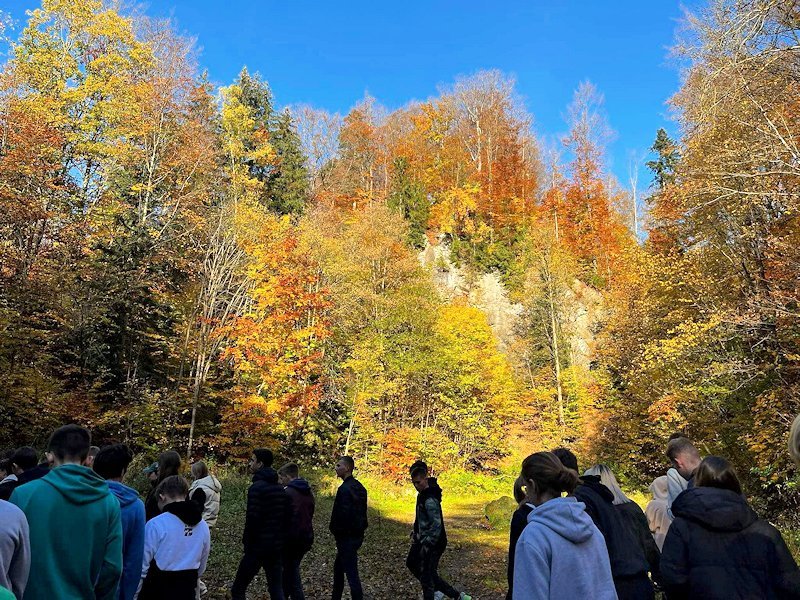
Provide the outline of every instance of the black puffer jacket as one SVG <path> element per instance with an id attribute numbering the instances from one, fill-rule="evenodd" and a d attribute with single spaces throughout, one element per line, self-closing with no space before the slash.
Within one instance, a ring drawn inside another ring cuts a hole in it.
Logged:
<path id="1" fill-rule="evenodd" d="M 762 600 L 800 598 L 800 573 L 779 532 L 767 522 L 759 519 L 742 496 L 732 491 L 707 487 L 696 487 L 682 492 L 671 506 L 675 519 L 669 530 L 664 543 L 661 562 L 661 576 L 670 600 L 701 598 L 705 600 Z"/>
<path id="2" fill-rule="evenodd" d="M 630 578 L 640 576 L 646 577 L 648 570 L 648 564 L 643 552 L 636 538 L 623 521 L 619 513 L 613 505 L 613 493 L 600 483 L 599 477 L 586 475 L 580 478 L 580 483 L 574 493 L 575 497 L 586 505 L 586 511 L 605 538 L 610 560 L 612 573 L 615 581 L 619 578 Z"/>
<path id="3" fill-rule="evenodd" d="M 442 490 L 438 483 L 436 478 L 430 477 L 428 481 L 428 488 L 418 494 L 416 504 L 415 519 L 413 529 L 416 541 L 425 547 L 432 548 L 443 552 L 447 545 L 447 538 L 441 505 L 442 495 Z"/>
<path id="4" fill-rule="evenodd" d="M 368 526 L 367 515 L 367 491 L 359 481 L 350 475 L 342 483 L 337 491 L 331 515 L 330 530 L 335 538 L 362 537 Z"/>
<path id="5" fill-rule="evenodd" d="M 281 553 L 291 522 L 292 514 L 291 501 L 283 487 L 278 482 L 278 475 L 274 469 L 266 467 L 256 472 L 253 477 L 253 482 L 248 491 L 246 518 L 243 539 L 245 551 L 261 555 L 274 555 Z"/>

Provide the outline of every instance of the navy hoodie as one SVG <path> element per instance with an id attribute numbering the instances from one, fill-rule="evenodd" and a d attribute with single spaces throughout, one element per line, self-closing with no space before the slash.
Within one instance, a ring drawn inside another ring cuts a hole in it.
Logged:
<path id="1" fill-rule="evenodd" d="M 296 549 L 303 551 L 309 550 L 313 543 L 314 538 L 313 523 L 313 517 L 315 509 L 315 499 L 309 483 L 305 479 L 297 478 L 288 483 L 285 490 L 291 501 L 292 509 L 292 517 L 287 539 L 288 544 Z"/>
<path id="2" fill-rule="evenodd" d="M 140 580 L 142 561 L 144 550 L 145 512 L 144 503 L 140 500 L 137 492 L 131 488 L 115 481 L 107 481 L 110 490 L 120 503 L 123 541 L 123 570 L 118 590 L 117 599 L 122 600 L 133 600 Z"/>

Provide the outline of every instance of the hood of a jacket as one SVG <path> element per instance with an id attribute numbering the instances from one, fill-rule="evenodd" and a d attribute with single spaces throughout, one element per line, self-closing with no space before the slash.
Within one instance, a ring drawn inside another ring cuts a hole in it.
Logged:
<path id="1" fill-rule="evenodd" d="M 51 470 L 48 466 L 44 465 L 38 465 L 25 471 L 18 476 L 17 479 L 20 485 L 37 479 L 43 477 L 48 474 Z"/>
<path id="2" fill-rule="evenodd" d="M 192 488 L 200 487 L 204 487 L 209 489 L 219 494 L 222 488 L 221 484 L 217 478 L 209 474 L 207 476 L 197 480 L 193 483 Z"/>
<path id="3" fill-rule="evenodd" d="M 88 467 L 74 464 L 67 464 L 52 469 L 41 480 L 51 486 L 60 493 L 67 502 L 76 505 L 83 505 L 104 500 L 109 494 L 109 487 L 105 480 Z"/>
<path id="4" fill-rule="evenodd" d="M 164 506 L 163 511 L 165 513 L 171 513 L 181 519 L 181 521 L 188 525 L 193 526 L 197 525 L 202 520 L 202 510 L 194 501 L 184 501 L 172 502 Z"/>
<path id="5" fill-rule="evenodd" d="M 312 492 L 311 488 L 308 482 L 304 479 L 300 478 L 297 478 L 292 480 L 287 484 L 286 488 L 292 488 L 296 490 L 301 494 L 310 495 Z"/>
<path id="6" fill-rule="evenodd" d="M 579 477 L 580 484 L 583 485 L 599 494 L 604 500 L 610 503 L 613 503 L 614 497 L 613 493 L 604 485 L 601 482 L 599 476 L 587 475 Z"/>
<path id="7" fill-rule="evenodd" d="M 673 503 L 672 510 L 674 516 L 684 518 L 699 524 L 707 529 L 725 532 L 736 532 L 741 531 L 753 524 L 758 518 L 756 514 L 741 495 L 729 490 L 707 487 L 689 488 L 681 493 Z"/>
<path id="8" fill-rule="evenodd" d="M 655 500 L 666 500 L 668 496 L 668 477 L 664 475 L 654 480 L 649 487 L 651 493 Z"/>
<path id="9" fill-rule="evenodd" d="M 113 481 L 106 481 L 111 492 L 118 500 L 122 509 L 136 502 L 139 498 L 138 493 L 133 489 L 119 482 Z"/>
<path id="10" fill-rule="evenodd" d="M 252 480 L 254 483 L 258 481 L 264 481 L 268 483 L 277 484 L 278 482 L 278 476 L 277 471 L 270 467 L 263 467 L 254 474 Z"/>
<path id="11" fill-rule="evenodd" d="M 424 502 L 427 497 L 431 497 L 435 499 L 441 503 L 442 499 L 442 490 L 438 483 L 437 479 L 434 477 L 430 477 L 428 480 L 428 488 L 419 493 L 420 501 Z"/>
<path id="12" fill-rule="evenodd" d="M 535 508 L 528 514 L 528 523 L 538 523 L 546 527 L 561 537 L 575 544 L 584 543 L 590 539 L 594 531 L 592 520 L 585 511 L 585 505 L 573 497 L 564 497 L 550 500 Z"/>

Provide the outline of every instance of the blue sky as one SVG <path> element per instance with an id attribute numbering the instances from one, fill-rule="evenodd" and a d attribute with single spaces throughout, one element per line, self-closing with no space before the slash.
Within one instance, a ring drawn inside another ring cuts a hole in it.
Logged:
<path id="1" fill-rule="evenodd" d="M 579 82 L 590 79 L 605 96 L 607 116 L 617 136 L 609 151 L 611 167 L 621 182 L 627 183 L 629 152 L 644 152 L 651 144 L 658 126 L 676 132 L 665 103 L 679 86 L 679 72 L 667 54 L 683 11 L 678 0 L 618 0 L 614 2 L 518 0 L 504 2 L 456 1 L 401 2 L 261 0 L 159 0 L 143 6 L 148 15 L 173 18 L 181 32 L 196 37 L 202 51 L 200 59 L 215 84 L 230 84 L 243 65 L 262 74 L 272 88 L 278 104 L 306 103 L 344 113 L 367 92 L 390 109 L 437 94 L 438 87 L 481 69 L 496 68 L 517 78 L 517 89 L 535 120 L 536 133 L 545 137 L 564 132 L 563 114 Z M 0 8 L 10 13 L 20 27 L 25 19 L 24 10 L 39 5 L 35 0 L 0 0 Z M 640 169 L 640 189 L 650 181 L 645 168 Z"/>

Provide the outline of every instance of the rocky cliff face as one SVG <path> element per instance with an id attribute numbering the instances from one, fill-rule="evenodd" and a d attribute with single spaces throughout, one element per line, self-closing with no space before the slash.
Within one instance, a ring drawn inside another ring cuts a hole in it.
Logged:
<path id="1" fill-rule="evenodd" d="M 525 307 L 520 303 L 512 302 L 498 274 L 494 273 L 474 274 L 453 264 L 450 259 L 450 247 L 443 242 L 435 245 L 428 244 L 419 254 L 419 260 L 424 267 L 430 270 L 435 283 L 441 294 L 449 300 L 465 298 L 470 305 L 480 309 L 487 315 L 487 319 L 495 334 L 502 350 L 508 349 L 514 341 L 516 327 Z M 571 357 L 573 363 L 588 366 L 594 347 L 595 332 L 602 314 L 602 298 L 598 292 L 576 279 L 566 299 L 568 305 L 574 307 L 564 324 L 571 333 Z"/>

